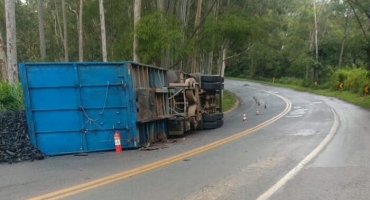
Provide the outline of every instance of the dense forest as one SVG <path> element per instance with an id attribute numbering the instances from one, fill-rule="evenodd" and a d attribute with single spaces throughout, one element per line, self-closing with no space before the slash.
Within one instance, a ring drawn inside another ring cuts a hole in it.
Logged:
<path id="1" fill-rule="evenodd" d="M 342 68 L 359 69 L 366 74 L 370 67 L 370 1 L 366 0 L 215 0 L 15 0 L 15 9 L 17 62 L 36 62 L 45 61 L 50 62 L 73 61 L 119 61 L 130 60 L 171 69 L 179 69 L 189 72 L 196 72 L 214 74 L 223 72 L 222 68 L 226 68 L 225 75 L 246 78 L 264 77 L 269 78 L 291 77 L 309 80 L 309 82 L 323 82 L 331 78 L 334 72 Z M 7 46 L 5 34 L 8 27 L 6 22 L 7 2 L 14 0 L 0 0 L 0 23 L 0 30 L 5 54 Z M 345 75 L 337 75 L 340 79 Z"/>

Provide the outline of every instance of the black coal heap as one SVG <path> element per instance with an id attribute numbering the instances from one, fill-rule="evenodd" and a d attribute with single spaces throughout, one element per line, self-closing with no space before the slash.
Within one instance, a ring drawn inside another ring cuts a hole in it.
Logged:
<path id="1" fill-rule="evenodd" d="M 27 125 L 26 117 L 24 111 L 8 111 L 6 112 L 0 113 L 0 163 L 10 163 L 8 164 L 16 163 L 24 161 L 29 161 L 40 160 L 44 158 L 44 155 L 36 148 L 31 144 L 28 132 Z"/>

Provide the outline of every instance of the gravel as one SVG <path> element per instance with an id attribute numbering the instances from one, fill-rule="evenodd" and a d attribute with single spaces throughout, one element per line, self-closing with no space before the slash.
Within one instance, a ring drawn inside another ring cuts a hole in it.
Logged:
<path id="1" fill-rule="evenodd" d="M 25 113 L 24 111 L 10 111 L 8 112 L 0 113 L 0 163 L 10 163 L 8 164 L 16 163 L 24 161 L 29 161 L 40 160 L 44 159 L 44 155 L 36 148 L 31 144 L 27 128 L 27 123 Z"/>

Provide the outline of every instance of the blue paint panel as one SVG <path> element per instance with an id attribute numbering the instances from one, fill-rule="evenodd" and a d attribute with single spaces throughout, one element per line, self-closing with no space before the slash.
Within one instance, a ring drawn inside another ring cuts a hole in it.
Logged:
<path id="1" fill-rule="evenodd" d="M 48 154 L 46 155 L 55 155 L 66 154 L 75 153 L 79 152 L 84 149 L 84 146 L 81 150 L 81 143 L 83 146 L 84 141 L 83 140 L 83 135 L 79 132 L 52 132 L 54 133 L 44 134 L 38 134 L 36 135 L 36 139 L 38 143 L 37 147 L 41 152 L 46 153 Z M 51 148 L 50 144 L 54 145 Z"/>
<path id="2" fill-rule="evenodd" d="M 39 87 L 43 87 L 41 88 L 48 87 L 69 86 L 73 86 L 78 83 L 74 79 L 75 69 L 69 64 L 50 63 L 49 65 L 41 65 L 35 64 L 31 65 L 27 65 L 27 71 L 28 87 L 32 88 Z"/>
<path id="3" fill-rule="evenodd" d="M 80 89 L 82 106 L 86 108 L 101 108 L 107 107 L 108 104 L 110 108 L 118 107 L 122 107 L 127 108 L 127 103 L 128 99 L 127 95 L 116 96 L 111 94 L 124 93 L 124 88 L 119 87 L 115 86 L 104 86 L 102 87 L 83 87 Z"/>
<path id="4" fill-rule="evenodd" d="M 81 113 L 76 110 L 52 110 L 50 111 L 34 111 L 32 116 L 34 123 L 35 132 L 38 133 L 48 133 L 64 131 L 68 132 L 69 131 L 80 131 L 81 129 L 80 117 Z"/>
<path id="5" fill-rule="evenodd" d="M 31 107 L 36 110 L 46 110 L 67 109 L 74 109 L 78 108 L 79 104 L 78 103 L 79 101 L 77 92 L 75 88 L 45 88 L 39 89 L 30 89 L 29 91 L 32 98 L 30 99 Z"/>
<path id="6" fill-rule="evenodd" d="M 50 155 L 107 150 L 114 150 L 114 145 L 113 134 L 117 129 L 121 134 L 121 142 L 123 147 L 128 148 L 133 148 L 137 147 L 138 132 L 136 129 L 136 123 L 137 122 L 135 96 L 128 68 L 129 62 L 122 62 L 118 63 L 24 63 L 20 64 L 20 73 L 24 96 L 28 126 L 30 134 L 31 142 L 45 154 Z"/>

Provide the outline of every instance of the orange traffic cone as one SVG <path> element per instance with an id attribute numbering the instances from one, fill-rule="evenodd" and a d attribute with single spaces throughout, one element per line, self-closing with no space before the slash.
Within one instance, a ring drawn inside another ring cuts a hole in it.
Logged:
<path id="1" fill-rule="evenodd" d="M 246 114 L 243 114 L 243 122 L 246 122 L 247 121 Z"/>

